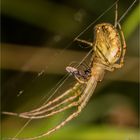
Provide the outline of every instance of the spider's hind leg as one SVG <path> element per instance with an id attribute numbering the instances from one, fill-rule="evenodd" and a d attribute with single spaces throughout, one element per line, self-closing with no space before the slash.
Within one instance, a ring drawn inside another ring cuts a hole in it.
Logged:
<path id="1" fill-rule="evenodd" d="M 118 64 L 115 64 L 111 67 L 117 68 L 121 68 L 123 66 L 124 62 L 124 58 L 126 51 L 126 47 L 125 38 L 122 30 L 121 27 L 120 23 L 118 21 L 118 2 L 116 3 L 115 12 L 115 24 L 114 25 L 116 29 L 118 27 L 120 33 L 120 37 L 122 44 L 122 54 L 120 58 L 120 60 Z"/>
<path id="2" fill-rule="evenodd" d="M 115 6 L 115 19 L 114 26 L 117 27 L 118 21 L 118 1 Z"/>
<path id="3" fill-rule="evenodd" d="M 88 46 L 92 47 L 93 45 L 93 43 L 92 42 L 88 42 L 88 41 L 77 38 L 76 37 L 75 41 L 79 42 Z"/>

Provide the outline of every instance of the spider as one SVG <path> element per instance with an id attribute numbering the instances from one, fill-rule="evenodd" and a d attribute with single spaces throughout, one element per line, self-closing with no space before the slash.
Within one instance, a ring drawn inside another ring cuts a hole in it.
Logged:
<path id="1" fill-rule="evenodd" d="M 71 120 L 78 116 L 83 109 L 87 104 L 90 98 L 93 94 L 98 82 L 102 80 L 106 71 L 114 71 L 115 68 L 120 68 L 123 66 L 125 54 L 126 52 L 126 45 L 124 35 L 121 29 L 121 25 L 118 21 L 118 0 L 112 5 L 112 6 L 116 5 L 115 16 L 115 21 L 114 25 L 113 25 L 109 23 L 105 23 L 97 24 L 94 29 L 94 32 L 95 38 L 93 42 L 88 42 L 88 41 L 77 38 L 74 40 L 91 47 L 91 51 L 89 52 L 93 52 L 93 56 L 92 56 L 90 64 L 88 67 L 84 65 L 83 64 L 84 70 L 81 70 L 75 67 L 69 66 L 66 67 L 66 69 L 70 74 L 74 76 L 77 81 L 75 85 L 71 88 L 67 90 L 62 94 L 54 99 L 42 105 L 42 106 L 27 112 L 19 113 L 7 112 L 3 112 L 3 114 L 13 115 L 16 116 L 29 119 L 29 120 L 36 119 L 46 118 L 54 115 L 74 107 L 77 109 L 69 115 L 66 119 L 56 126 L 48 131 L 38 136 L 29 138 L 25 138 L 25 140 L 32 140 L 40 138 L 48 135 L 54 132 L 59 129 Z M 128 9 L 136 2 L 135 0 L 133 3 Z M 12 138 L 15 139 L 19 139 L 17 138 Z"/>

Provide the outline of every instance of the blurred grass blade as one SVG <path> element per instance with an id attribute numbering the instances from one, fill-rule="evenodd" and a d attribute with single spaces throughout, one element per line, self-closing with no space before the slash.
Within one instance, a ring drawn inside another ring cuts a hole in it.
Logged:
<path id="1" fill-rule="evenodd" d="M 131 12 L 131 15 L 130 13 L 127 19 L 126 19 L 122 26 L 124 34 L 125 34 L 125 37 L 127 40 L 138 26 L 140 23 L 140 14 L 139 16 L 140 8 L 140 4 L 138 5 L 137 5 L 135 9 Z"/>

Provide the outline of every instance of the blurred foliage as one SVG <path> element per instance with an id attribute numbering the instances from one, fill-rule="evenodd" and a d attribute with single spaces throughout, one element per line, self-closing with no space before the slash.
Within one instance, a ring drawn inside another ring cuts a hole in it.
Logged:
<path id="1" fill-rule="evenodd" d="M 130 18 L 127 18 L 123 24 L 122 29 L 123 27 L 123 31 L 124 33 L 126 38 L 128 38 L 134 31 L 138 26 L 140 23 L 140 14 L 139 16 L 140 12 L 139 14 L 140 10 L 140 4 L 138 5 L 137 6 L 133 11 L 129 17 Z"/>
<path id="2" fill-rule="evenodd" d="M 68 50 L 72 49 L 78 51 L 82 51 L 87 52 L 88 50 L 73 44 L 68 48 L 67 46 L 72 40 L 111 5 L 112 5 L 113 1 L 109 0 L 105 2 L 101 0 L 76 0 L 67 1 L 61 0 L 2 0 L 1 5 L 2 27 L 2 43 L 9 44 L 15 44 L 20 47 L 24 47 L 24 45 L 40 48 L 61 48 L 62 52 L 54 52 L 51 56 L 55 59 L 50 59 L 50 63 L 56 64 L 55 70 L 56 72 L 59 66 L 57 62 L 56 55 L 60 55 L 64 51 L 64 48 Z M 96 91 L 97 95 L 93 97 L 87 107 L 76 120 L 72 121 L 66 126 L 48 138 L 41 138 L 41 140 L 45 139 L 56 140 L 64 139 L 71 140 L 89 140 L 93 139 L 100 140 L 138 140 L 138 121 L 139 83 L 137 79 L 133 81 L 120 81 L 120 79 L 114 81 L 110 79 L 99 84 Z M 29 57 L 29 62 L 26 62 L 19 70 L 15 71 L 11 69 L 1 69 L 2 85 L 2 110 L 18 112 L 32 109 L 40 100 L 45 95 L 50 96 L 50 94 L 46 94 L 53 88 L 55 88 L 56 83 L 61 79 L 63 75 L 57 74 L 44 74 L 39 75 L 40 73 L 23 72 L 21 69 L 30 67 L 29 63 L 40 52 L 34 52 L 33 56 Z M 133 57 L 137 60 L 139 59 L 138 52 L 139 48 L 138 37 L 138 31 L 140 22 L 140 18 L 138 13 L 140 9 L 139 3 L 137 2 L 121 22 L 122 28 L 126 37 L 128 50 L 127 51 L 127 57 Z M 66 117 L 67 113 L 63 113 L 54 118 L 33 121 L 23 132 L 20 136 L 35 136 L 44 132 L 52 125 L 56 124 L 57 122 Z M 2 138 L 7 137 L 14 136 L 27 120 L 16 118 L 17 117 L 2 116 Z M 132 77 L 134 73 L 139 73 L 139 68 L 128 62 L 129 69 L 124 69 L 125 73 L 119 77 Z M 114 23 L 114 7 L 108 12 L 104 16 L 94 24 L 104 21 Z M 125 1 L 119 1 L 119 16 L 123 14 L 133 1 L 123 0 Z M 92 40 L 93 26 L 87 32 L 83 34 L 81 38 L 85 38 L 88 40 Z M 20 61 L 20 53 L 18 56 L 14 50 L 17 57 L 16 61 Z M 17 96 L 20 90 L 24 92 L 19 97 Z M 9 56 L 8 51 L 3 55 Z M 126 74 L 128 70 L 133 74 Z M 45 68 L 50 66 L 46 64 Z M 4 48 L 6 45 L 2 45 Z M 67 59 L 67 57 L 62 59 Z M 116 73 L 115 71 L 112 75 Z"/>

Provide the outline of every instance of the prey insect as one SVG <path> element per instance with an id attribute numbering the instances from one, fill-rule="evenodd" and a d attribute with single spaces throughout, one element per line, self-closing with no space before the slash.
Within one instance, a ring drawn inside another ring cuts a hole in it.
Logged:
<path id="1" fill-rule="evenodd" d="M 121 25 L 118 21 L 118 11 L 117 9 L 118 5 L 116 1 L 115 6 L 116 4 L 115 17 L 115 21 L 114 25 L 113 25 L 109 23 L 105 23 L 97 24 L 94 29 L 94 32 L 95 38 L 93 42 L 88 42 L 88 41 L 77 38 L 74 40 L 76 41 L 83 44 L 90 46 L 93 53 L 89 66 L 87 67 L 83 70 L 78 69 L 77 67 L 67 66 L 66 69 L 69 73 L 73 75 L 77 81 L 75 85 L 71 88 L 67 90 L 62 94 L 61 95 L 37 108 L 27 112 L 18 113 L 8 112 L 3 112 L 3 114 L 18 116 L 19 117 L 29 119 L 29 120 L 36 119 L 46 118 L 67 110 L 71 108 L 75 108 L 75 111 L 70 114 L 66 119 L 59 124 L 53 128 L 42 134 L 38 136 L 29 138 L 21 138 L 27 140 L 32 140 L 40 138 L 49 135 L 59 129 L 71 120 L 78 116 L 83 109 L 87 104 L 89 100 L 93 94 L 98 82 L 102 81 L 103 78 L 106 71 L 114 71 L 114 69 L 123 67 L 124 59 L 126 51 L 126 45 L 124 35 L 121 29 Z M 18 138 L 10 138 L 14 140 L 18 140 Z"/>
<path id="2" fill-rule="evenodd" d="M 75 78 L 78 82 L 82 84 L 83 83 L 84 84 L 90 76 L 91 72 L 90 70 L 91 70 L 87 65 L 81 64 L 84 68 L 84 70 L 80 70 L 74 67 L 68 66 L 66 68 L 67 72 L 68 72 L 75 77 Z"/>

